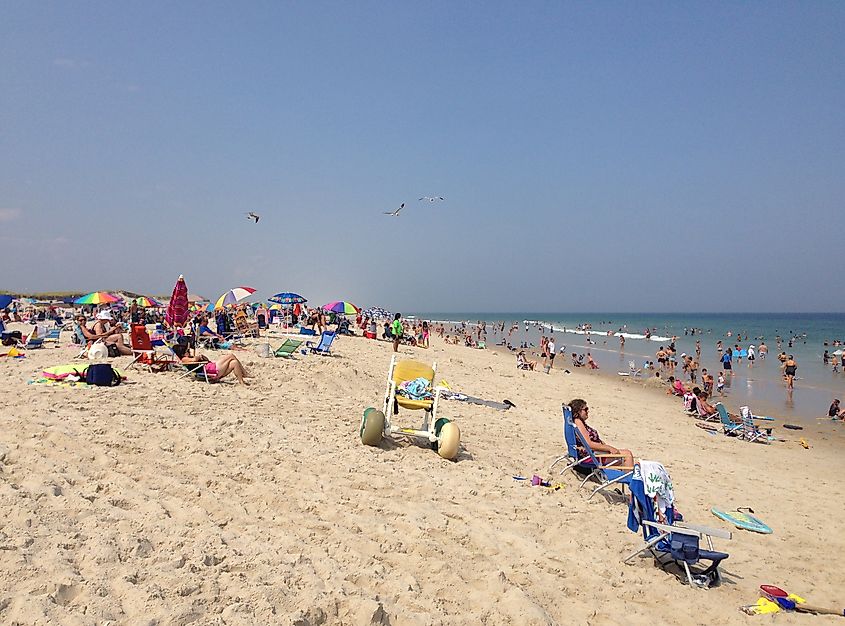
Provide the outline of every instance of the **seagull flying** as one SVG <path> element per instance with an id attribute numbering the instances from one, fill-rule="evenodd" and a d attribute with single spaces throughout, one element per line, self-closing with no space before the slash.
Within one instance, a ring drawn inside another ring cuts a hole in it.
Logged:
<path id="1" fill-rule="evenodd" d="M 253 212 L 247 212 L 246 215 L 247 219 L 254 221 L 255 224 L 257 224 L 260 218 L 261 217 L 257 214 Z"/>
<path id="2" fill-rule="evenodd" d="M 393 211 L 389 212 L 384 212 L 385 215 L 395 216 L 393 217 L 399 216 L 400 211 L 404 208 L 405 204 L 406 203 L 402 203 L 398 208 Z"/>
<path id="3" fill-rule="evenodd" d="M 420 198 L 419 197 L 419 201 L 427 200 L 427 201 L 431 202 L 442 201 L 446 199 L 443 197 L 438 196 L 434 197 L 425 196 Z"/>

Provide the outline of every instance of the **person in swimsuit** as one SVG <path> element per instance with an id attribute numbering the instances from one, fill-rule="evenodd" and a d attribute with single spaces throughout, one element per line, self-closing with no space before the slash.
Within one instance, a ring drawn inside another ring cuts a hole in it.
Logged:
<path id="1" fill-rule="evenodd" d="M 618 449 L 603 442 L 596 430 L 587 425 L 587 421 L 589 416 L 589 408 L 586 401 L 582 399 L 575 399 L 569 403 L 572 413 L 574 424 L 585 439 L 590 442 L 590 446 L 597 455 L 600 461 L 604 463 L 609 463 L 620 460 L 618 456 L 601 456 L 601 452 L 610 455 L 621 455 L 622 459 L 622 463 L 613 464 L 622 468 L 633 468 L 634 462 L 632 451 L 625 449 Z"/>
<path id="2" fill-rule="evenodd" d="M 210 361 L 205 355 L 199 354 L 193 357 L 189 356 L 188 346 L 184 344 L 179 344 L 173 347 L 173 351 L 182 363 L 188 364 L 195 363 L 205 363 L 204 369 L 209 378 L 213 378 L 218 381 L 231 373 L 234 374 L 240 384 L 249 385 L 244 379 L 251 376 L 245 369 L 241 363 L 234 354 L 228 354 L 224 356 L 216 361 Z"/>
<path id="3" fill-rule="evenodd" d="M 110 356 L 129 356 L 133 355 L 132 349 L 124 343 L 122 326 L 118 324 L 113 327 L 109 324 L 113 319 L 110 310 L 103 310 L 98 313 L 95 322 L 91 331 L 88 331 L 83 316 L 80 325 L 80 329 L 87 340 L 94 340 L 101 339 L 108 349 Z"/>
<path id="4" fill-rule="evenodd" d="M 729 347 L 726 352 L 722 355 L 721 359 L 722 363 L 723 371 L 727 372 L 732 373 L 732 351 Z"/>
<path id="5" fill-rule="evenodd" d="M 792 390 L 794 387 L 794 379 L 797 369 L 797 363 L 794 359 L 793 355 L 789 355 L 788 359 L 784 363 L 784 375 L 786 379 L 787 385 L 787 389 Z"/>

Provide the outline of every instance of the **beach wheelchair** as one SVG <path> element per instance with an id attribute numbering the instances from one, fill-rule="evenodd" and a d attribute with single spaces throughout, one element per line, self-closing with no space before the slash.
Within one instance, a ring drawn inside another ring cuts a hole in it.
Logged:
<path id="1" fill-rule="evenodd" d="M 360 429 L 361 440 L 365 445 L 377 446 L 383 437 L 390 437 L 395 433 L 427 440 L 431 446 L 442 458 L 453 460 L 457 458 L 460 445 L 460 432 L 458 426 L 446 418 L 437 418 L 437 412 L 441 390 L 434 385 L 436 370 L 436 363 L 431 366 L 417 361 L 409 360 L 398 361 L 393 355 L 387 377 L 387 387 L 382 411 L 371 407 L 364 411 Z M 391 423 L 391 416 L 397 415 L 400 407 L 409 410 L 423 410 L 425 416 L 421 429 L 399 427 Z"/>

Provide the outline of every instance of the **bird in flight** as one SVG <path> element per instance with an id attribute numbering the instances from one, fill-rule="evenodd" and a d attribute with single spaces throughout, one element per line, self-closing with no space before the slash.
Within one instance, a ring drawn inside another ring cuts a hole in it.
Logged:
<path id="1" fill-rule="evenodd" d="M 430 202 L 441 201 L 445 200 L 445 198 L 443 197 L 437 196 L 433 197 L 426 196 L 419 198 L 419 200 L 420 201 L 426 200 Z"/>
<path id="2" fill-rule="evenodd" d="M 247 212 L 246 215 L 247 219 L 252 220 L 256 225 L 261 217 L 257 214 L 253 212 Z"/>
<path id="3" fill-rule="evenodd" d="M 393 211 L 388 212 L 384 212 L 385 215 L 395 216 L 393 217 L 399 216 L 400 211 L 404 208 L 405 204 L 406 203 L 402 203 L 398 208 Z"/>

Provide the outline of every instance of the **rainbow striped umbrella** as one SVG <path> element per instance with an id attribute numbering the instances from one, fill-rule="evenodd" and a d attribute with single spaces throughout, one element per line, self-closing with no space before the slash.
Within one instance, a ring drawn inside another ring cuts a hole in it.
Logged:
<path id="1" fill-rule="evenodd" d="M 134 299 L 138 306 L 153 308 L 158 308 L 163 307 L 163 304 L 154 298 L 145 296 L 141 296 Z"/>
<path id="2" fill-rule="evenodd" d="M 335 301 L 327 304 L 322 307 L 326 311 L 351 315 L 356 315 L 360 309 L 353 304 L 345 301 Z"/>
<path id="3" fill-rule="evenodd" d="M 120 298 L 107 292 L 92 292 L 75 300 L 74 303 L 82 305 L 95 305 L 116 303 L 121 301 Z"/>
<path id="4" fill-rule="evenodd" d="M 241 286 L 231 289 L 219 297 L 214 304 L 214 308 L 223 308 L 228 305 L 232 305 L 248 297 L 256 291 L 254 288 Z"/>

